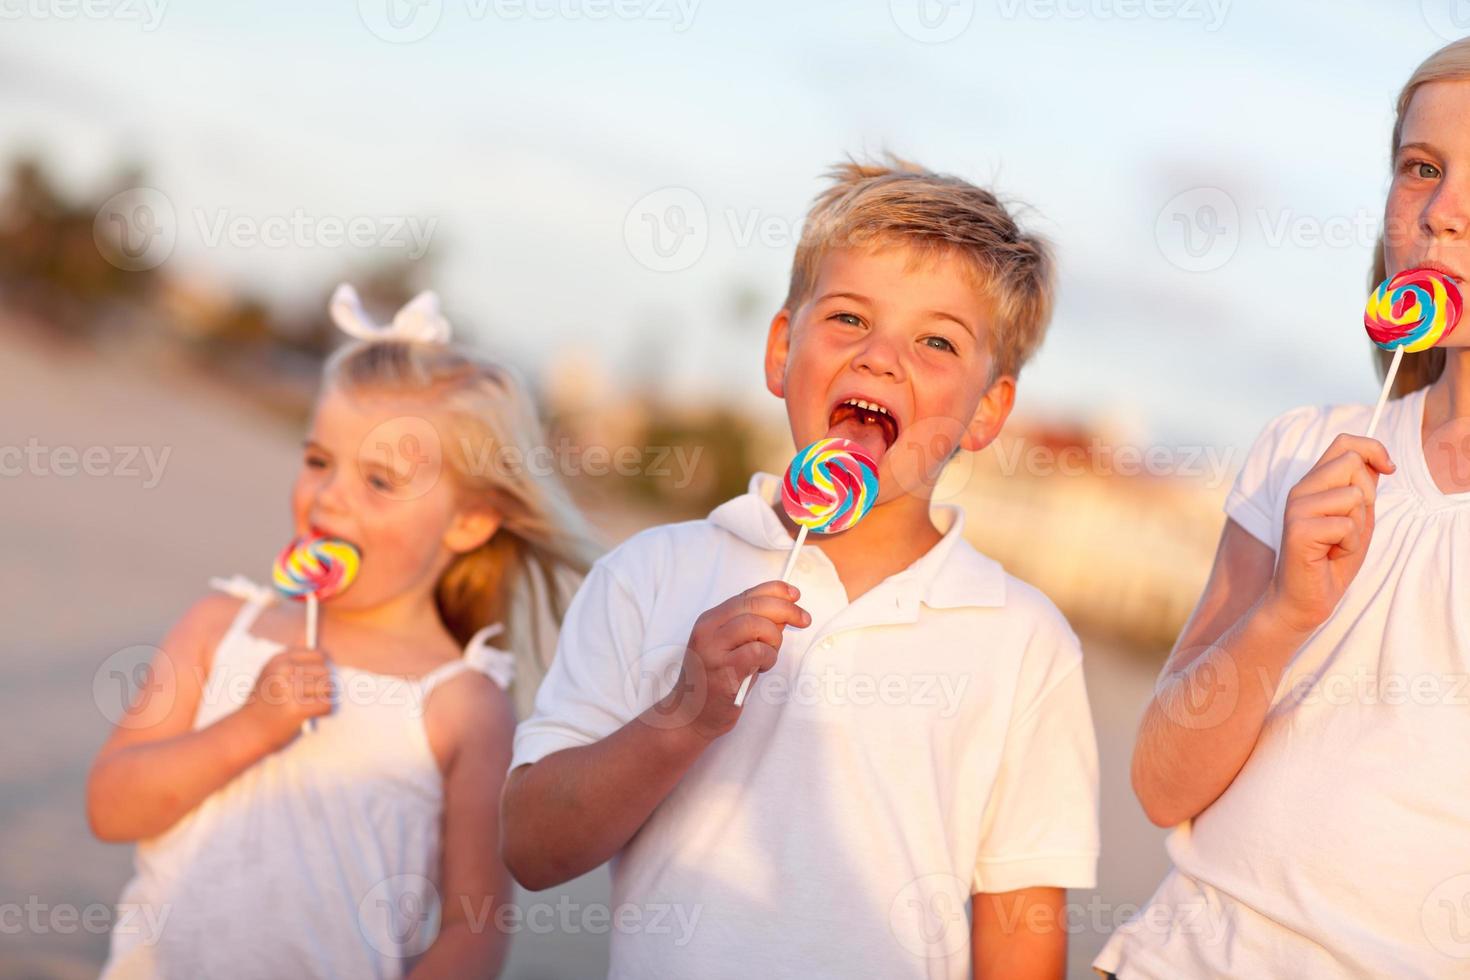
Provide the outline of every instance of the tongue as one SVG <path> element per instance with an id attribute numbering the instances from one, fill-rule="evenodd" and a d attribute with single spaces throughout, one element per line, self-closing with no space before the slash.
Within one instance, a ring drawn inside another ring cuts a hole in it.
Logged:
<path id="1" fill-rule="evenodd" d="M 849 418 L 832 425 L 826 433 L 826 438 L 842 438 L 852 440 L 865 449 L 875 462 L 880 462 L 888 448 L 880 425 L 875 423 L 865 423 L 858 418 Z"/>

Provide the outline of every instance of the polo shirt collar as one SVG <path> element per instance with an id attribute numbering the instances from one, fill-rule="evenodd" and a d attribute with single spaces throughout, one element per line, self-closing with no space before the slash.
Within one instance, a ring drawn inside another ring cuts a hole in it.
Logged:
<path id="1" fill-rule="evenodd" d="M 883 585 L 896 589 L 899 605 L 916 607 L 919 602 L 934 608 L 997 607 L 1005 605 L 1006 575 L 1002 566 L 978 551 L 963 538 L 965 515 L 961 508 L 951 505 L 935 505 L 931 514 L 943 537 L 937 544 L 908 567 L 888 578 Z M 757 472 L 751 479 L 747 493 L 719 505 L 709 516 L 709 521 L 755 547 L 788 553 L 795 541 L 773 510 L 779 496 L 780 480 L 770 473 Z M 814 535 L 805 546 L 820 545 Z"/>

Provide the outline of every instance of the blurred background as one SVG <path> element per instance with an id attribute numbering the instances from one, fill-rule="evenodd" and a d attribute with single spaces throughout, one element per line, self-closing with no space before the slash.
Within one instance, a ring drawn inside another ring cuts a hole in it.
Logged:
<path id="1" fill-rule="evenodd" d="M 1256 432 L 1274 415 L 1296 404 L 1372 400 L 1377 390 L 1359 313 L 1386 188 L 1393 98 L 1415 64 L 1470 29 L 1467 0 L 857 0 L 793 4 L 759 0 L 380 0 L 220 5 L 194 0 L 0 0 L 0 513 L 0 613 L 6 626 L 0 732 L 0 977 L 88 977 L 99 970 L 131 849 L 93 841 L 82 812 L 84 773 L 118 711 L 117 679 L 217 574 L 262 575 L 288 530 L 287 493 L 322 359 L 336 342 L 324 312 L 333 285 L 350 279 L 385 316 L 421 287 L 438 289 L 460 335 L 520 368 L 539 394 L 568 481 L 612 544 L 647 524 L 700 515 L 743 489 L 753 468 L 781 471 L 792 449 L 781 405 L 760 381 L 763 332 L 780 302 L 803 211 L 833 162 L 890 151 L 995 188 L 1058 248 L 1059 306 L 1045 347 L 1022 375 L 1016 415 L 996 447 L 953 462 L 937 496 L 967 507 L 974 543 L 1053 596 L 1082 634 L 1102 756 L 1104 854 L 1097 891 L 1074 895 L 1073 976 L 1152 891 L 1168 861 L 1127 788 L 1132 731 L 1166 651 L 1200 591 L 1223 519 L 1219 505 Z M 507 977 L 592 978 L 606 970 L 606 931 L 559 927 L 517 935 Z M 603 871 L 526 900 L 585 908 L 608 900 Z M 626 474 L 610 471 L 606 453 L 621 446 L 670 448 Z"/>

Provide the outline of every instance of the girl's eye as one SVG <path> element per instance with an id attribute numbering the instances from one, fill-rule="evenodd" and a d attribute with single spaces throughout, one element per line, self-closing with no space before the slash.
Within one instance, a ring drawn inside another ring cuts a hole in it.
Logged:
<path id="1" fill-rule="evenodd" d="M 923 339 L 923 343 L 937 350 L 955 353 L 956 349 L 953 344 L 944 337 L 936 336 L 930 336 Z"/>
<path id="2" fill-rule="evenodd" d="M 327 465 L 326 460 L 318 456 L 306 456 L 304 462 L 305 466 L 312 469 L 324 469 Z"/>
<path id="3" fill-rule="evenodd" d="M 1422 179 L 1437 179 L 1441 174 L 1439 168 L 1433 164 L 1420 160 L 1409 160 L 1404 166 L 1404 171 L 1412 176 Z"/>
<path id="4" fill-rule="evenodd" d="M 392 483 L 384 477 L 375 474 L 368 477 L 369 484 L 375 489 L 385 493 L 394 491 Z"/>
<path id="5" fill-rule="evenodd" d="M 830 318 L 848 325 L 858 327 L 862 326 L 862 322 L 861 318 L 854 314 L 838 312 Z"/>

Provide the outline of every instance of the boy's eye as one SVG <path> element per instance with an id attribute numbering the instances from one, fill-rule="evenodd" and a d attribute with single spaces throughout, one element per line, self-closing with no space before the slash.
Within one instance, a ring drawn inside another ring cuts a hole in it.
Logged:
<path id="1" fill-rule="evenodd" d="M 374 474 L 368 477 L 368 482 L 373 488 L 382 492 L 392 492 L 395 488 L 389 480 L 380 475 Z"/>
<path id="2" fill-rule="evenodd" d="M 835 314 L 830 318 L 851 326 L 862 326 L 862 321 L 860 317 L 854 314 L 840 312 Z"/>
<path id="3" fill-rule="evenodd" d="M 924 344 L 937 350 L 955 353 L 956 349 L 954 345 L 944 337 L 936 336 L 930 336 L 923 339 Z"/>
<path id="4" fill-rule="evenodd" d="M 304 458 L 304 465 L 309 468 L 314 469 L 322 469 L 326 467 L 327 461 L 319 456 L 309 455 Z"/>

